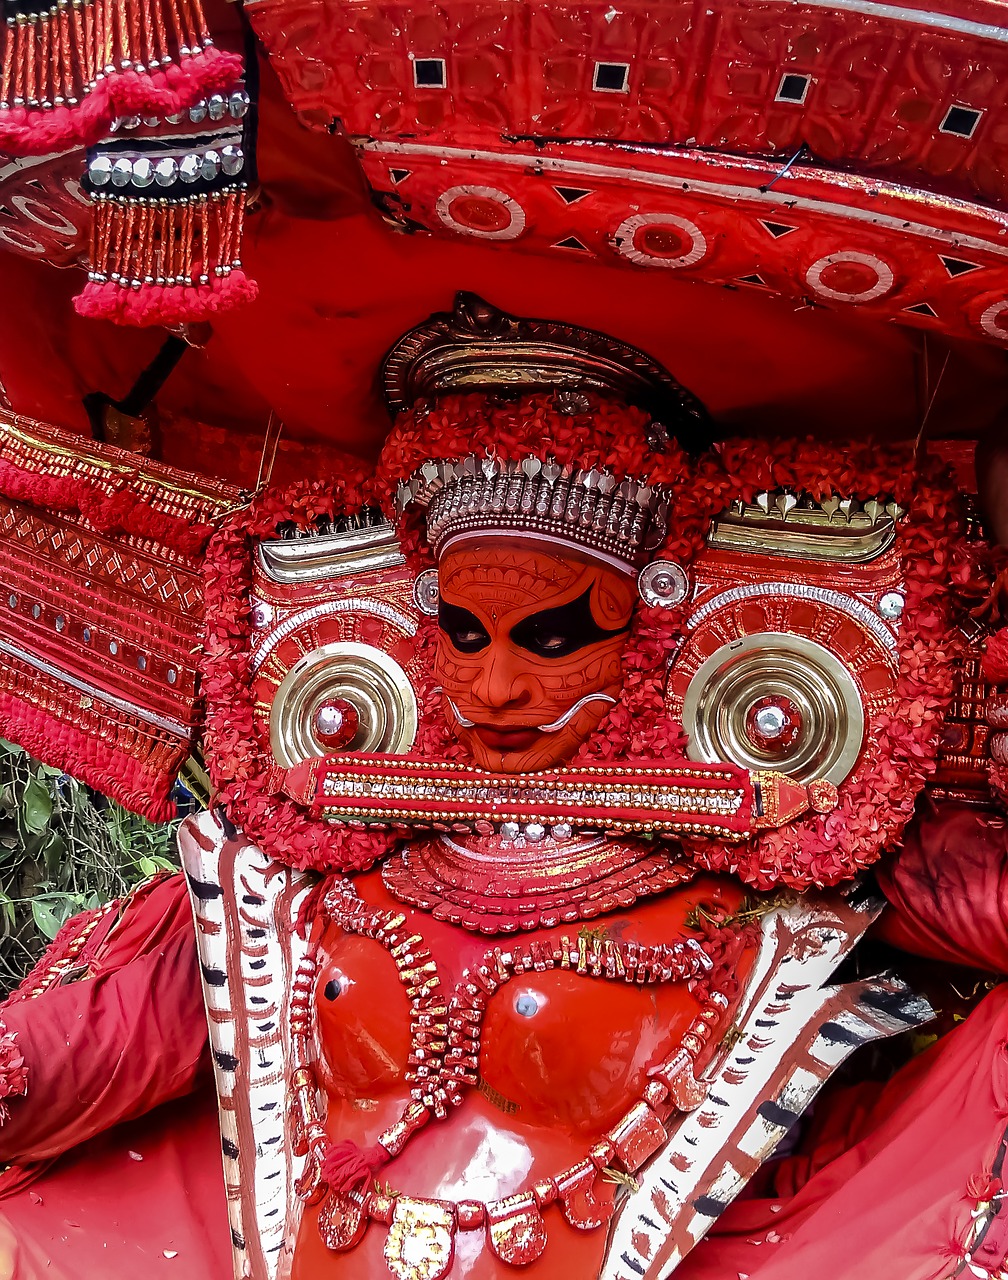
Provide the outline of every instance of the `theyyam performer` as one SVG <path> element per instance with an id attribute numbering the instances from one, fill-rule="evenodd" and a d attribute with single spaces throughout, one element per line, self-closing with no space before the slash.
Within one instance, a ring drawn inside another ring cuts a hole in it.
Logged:
<path id="1" fill-rule="evenodd" d="M 1003 19 L 992 0 L 911 11 L 884 4 L 557 5 L 406 6 L 369 0 L 81 0 L 44 9 L 0 0 L 0 282 L 16 304 L 0 309 L 0 737 L 45 763 L 57 794 L 63 771 L 156 823 L 177 817 L 178 779 L 188 787 L 178 869 L 70 917 L 0 1011 L 0 1280 L 115 1280 L 176 1272 L 194 1280 L 737 1280 L 995 1280 L 1007 1274 L 1008 1033 L 1006 487 L 1004 344 Z M 54 878 L 64 852 L 50 840 L 40 857 Z"/>
<path id="2" fill-rule="evenodd" d="M 527 1265 L 543 1276 L 713 1274 L 731 1232 L 700 1245 L 854 1049 L 929 1020 L 929 1004 L 893 975 L 864 976 L 845 961 L 885 901 L 864 872 L 901 832 L 936 761 L 938 726 L 965 650 L 949 566 L 984 562 L 965 539 L 960 503 L 941 470 L 903 449 L 831 451 L 811 444 L 705 446 L 701 405 L 646 355 L 590 330 L 511 317 L 463 294 L 454 308 L 407 333 L 384 361 L 385 394 L 398 415 L 377 467 L 263 494 L 225 519 L 206 551 L 205 733 L 217 804 L 180 831 L 217 1090 L 227 1206 L 236 1275 L 498 1276 Z M 57 1084 L 65 1059 L 46 1035 L 80 992 L 45 979 L 77 942 L 73 928 L 5 1012 L 13 1089 L 2 1137 L 23 1160 L 43 1131 L 52 1154 L 81 1121 Z M 110 1119 L 124 1119 L 197 1083 L 204 1031 L 186 992 L 165 990 L 164 950 L 154 1007 L 174 999 L 188 1024 L 113 1030 L 114 1055 L 87 1065 L 95 1078 L 144 1053 Z M 830 1215 L 833 1197 L 878 1194 L 888 1146 L 803 1210 Z M 931 1068 L 923 1057 L 899 1074 L 922 1076 L 910 1104 L 957 1058 L 950 1046 Z M 147 913 L 178 910 L 171 880 L 147 890 Z M 973 1162 L 997 1129 L 987 1112 L 960 1154 Z M 896 1145 L 908 1147 L 939 1118 L 925 1105 Z M 152 962 L 139 930 L 117 977 Z M 114 1131 L 97 1158 L 101 1182 L 129 1128 Z M 932 842 L 948 816 L 922 818 L 911 847 Z M 19 1240 L 27 1190 L 9 1200 L 8 1223 Z M 189 928 L 161 926 L 176 946 L 193 948 Z M 41 1127 L 35 1109 L 47 1090 L 56 1105 Z M 871 1247 L 903 1249 L 889 1225 Z M 942 1178 L 943 1204 L 960 1190 Z M 783 1180 L 788 1158 L 767 1167 Z"/>

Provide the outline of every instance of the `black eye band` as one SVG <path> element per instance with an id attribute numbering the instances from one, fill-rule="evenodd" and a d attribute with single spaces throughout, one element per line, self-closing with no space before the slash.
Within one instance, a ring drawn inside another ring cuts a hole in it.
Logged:
<path id="1" fill-rule="evenodd" d="M 468 654 L 478 652 L 489 644 L 490 638 L 483 625 L 475 615 L 463 608 L 449 603 L 443 597 L 439 600 L 438 619 L 440 628 L 457 651 Z"/>
<path id="2" fill-rule="evenodd" d="M 591 613 L 591 590 L 589 586 L 579 598 L 564 605 L 544 610 L 522 620 L 511 630 L 511 638 L 515 644 L 538 657 L 555 658 L 564 657 L 628 631 L 630 623 L 610 631 L 602 628 Z"/>

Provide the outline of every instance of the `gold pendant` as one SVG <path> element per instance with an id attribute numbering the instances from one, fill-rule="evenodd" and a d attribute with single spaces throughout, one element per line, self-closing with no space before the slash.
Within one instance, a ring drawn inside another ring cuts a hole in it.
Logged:
<path id="1" fill-rule="evenodd" d="M 360 1204 L 350 1195 L 330 1193 L 319 1211 L 317 1222 L 320 1236 L 327 1248 L 334 1251 L 345 1251 L 360 1242 L 368 1223 L 368 1218 Z"/>
<path id="2" fill-rule="evenodd" d="M 532 1263 L 541 1255 L 547 1244 L 546 1227 L 532 1193 L 520 1193 L 487 1205 L 488 1237 L 491 1250 L 500 1260 L 511 1265 L 520 1266 Z"/>
<path id="3" fill-rule="evenodd" d="M 439 1280 L 449 1269 L 453 1260 L 455 1223 L 453 1215 L 447 1206 L 439 1202 L 418 1200 L 401 1196 L 396 1199 L 392 1220 L 384 1247 L 384 1257 L 391 1273 L 399 1280 Z"/>

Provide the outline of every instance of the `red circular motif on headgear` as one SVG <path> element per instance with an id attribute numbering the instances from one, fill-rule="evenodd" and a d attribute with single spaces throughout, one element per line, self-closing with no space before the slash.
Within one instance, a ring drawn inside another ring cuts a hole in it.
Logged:
<path id="1" fill-rule="evenodd" d="M 461 196 L 451 201 L 449 212 L 452 219 L 460 225 L 482 232 L 492 232 L 505 230 L 511 225 L 512 216 L 507 207 L 495 201 L 474 196 Z"/>
<path id="2" fill-rule="evenodd" d="M 838 293 L 854 297 L 870 291 L 879 284 L 879 272 L 872 266 L 866 263 L 844 260 L 827 264 L 819 275 L 821 285 Z"/>

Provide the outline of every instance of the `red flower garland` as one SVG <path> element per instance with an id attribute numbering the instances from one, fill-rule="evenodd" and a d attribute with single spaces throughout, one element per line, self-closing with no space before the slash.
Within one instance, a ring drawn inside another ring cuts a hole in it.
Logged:
<path id="1" fill-rule="evenodd" d="M 17 1033 L 8 1031 L 4 1023 L 0 1020 L 0 1127 L 4 1124 L 9 1116 L 9 1110 L 5 1099 L 27 1095 L 27 1070 L 23 1056 L 17 1046 Z"/>
<path id="2" fill-rule="evenodd" d="M 150 540 L 189 556 L 198 557 L 212 532 L 209 525 L 193 524 L 182 518 L 159 511 L 130 488 L 132 477 L 124 475 L 117 478 L 112 489 L 88 479 L 29 471 L 5 459 L 0 459 L 0 493 L 13 500 L 52 510 L 67 511 L 79 514 L 99 532 L 112 535 L 121 533 Z"/>
<path id="3" fill-rule="evenodd" d="M 591 397 L 584 412 L 561 413 L 552 395 L 527 396 L 513 402 L 454 395 L 401 415 L 370 483 L 361 464 L 353 462 L 339 483 L 303 485 L 283 495 L 267 495 L 224 527 L 208 549 L 206 597 L 207 637 L 203 684 L 208 706 L 207 745 L 212 778 L 231 818 L 280 862 L 323 870 L 365 868 L 390 849 L 398 837 L 391 833 L 338 828 L 313 818 L 273 791 L 276 774 L 268 749 L 255 735 L 250 687 L 248 594 L 253 540 L 274 535 L 278 522 L 352 513 L 370 501 L 390 515 L 396 487 L 428 459 L 491 453 L 502 460 L 531 455 L 583 467 L 595 466 L 669 486 L 672 496 L 671 528 L 660 553 L 688 568 L 704 545 L 710 521 L 734 499 L 781 486 L 821 497 L 858 495 L 891 497 L 909 509 L 899 534 L 906 570 L 906 601 L 898 644 L 899 670 L 896 706 L 875 719 L 858 766 L 840 788 L 839 808 L 763 834 L 742 847 L 695 841 L 689 849 L 701 867 L 734 872 L 757 887 L 828 885 L 850 877 L 896 842 L 935 763 L 942 712 L 950 696 L 959 646 L 949 626 L 949 582 L 962 531 L 955 488 L 935 464 L 915 465 L 910 449 L 858 445 L 832 449 L 814 443 L 733 441 L 693 464 L 673 443 L 665 453 L 653 454 L 646 440 L 647 417 L 639 411 Z M 667 712 L 664 690 L 668 664 L 684 634 L 687 604 L 674 610 L 640 607 L 625 652 L 625 678 L 621 697 L 574 759 L 576 763 L 604 763 L 679 754 L 685 745 L 681 727 Z M 423 714 L 414 753 L 425 758 L 458 758 L 459 749 L 427 688 L 418 691 Z M 422 536 L 422 513 L 410 512 L 399 524 L 404 553 L 416 573 L 434 562 Z M 437 625 L 423 622 L 416 643 L 432 655 Z"/>

